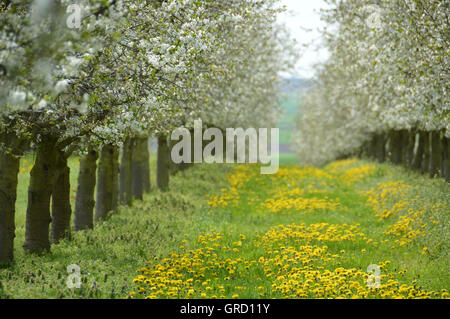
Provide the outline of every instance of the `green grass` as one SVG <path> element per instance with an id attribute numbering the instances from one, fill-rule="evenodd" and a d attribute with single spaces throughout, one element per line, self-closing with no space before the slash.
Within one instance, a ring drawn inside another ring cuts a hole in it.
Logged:
<path id="1" fill-rule="evenodd" d="M 402 180 L 417 187 L 417 191 L 409 196 L 418 196 L 425 202 L 443 202 L 450 208 L 449 185 L 442 180 L 423 177 L 388 164 L 359 163 L 376 165 L 377 174 L 351 186 L 345 186 L 339 181 L 329 183 L 326 194 L 319 195 L 339 200 L 342 206 L 337 210 L 308 213 L 292 210 L 285 214 L 270 213 L 252 202 L 252 198 L 258 198 L 258 204 L 270 197 L 270 191 L 277 187 L 287 186 L 272 177 L 257 175 L 250 179 L 240 190 L 241 196 L 236 207 L 212 208 L 207 205 L 205 194 L 221 194 L 221 189 L 228 187 L 227 176 L 232 173 L 233 165 L 200 165 L 171 176 L 170 191 L 165 193 L 154 190 L 141 201 L 135 201 L 133 207 L 122 207 L 106 221 L 96 225 L 95 229 L 74 233 L 71 239 L 52 246 L 51 252 L 39 256 L 24 255 L 21 245 L 23 244 L 28 173 L 26 169 L 20 173 L 17 206 L 16 262 L 10 268 L 0 269 L 0 298 L 124 298 L 137 287 L 132 280 L 138 275 L 136 271 L 152 260 L 157 264 L 164 258 L 170 257 L 171 252 L 182 254 L 189 250 L 205 246 L 198 241 L 199 236 L 214 231 L 225 234 L 219 242 L 222 247 L 216 251 L 220 260 L 234 260 L 241 258 L 245 261 L 257 260 L 266 253 L 260 244 L 261 238 L 272 226 L 304 223 L 308 225 L 323 222 L 334 224 L 358 224 L 367 237 L 373 239 L 378 245 L 368 244 L 365 240 L 326 243 L 330 251 L 337 252 L 344 249 L 345 253 L 339 261 L 330 263 L 326 267 L 354 267 L 365 271 L 368 265 L 390 260 L 390 270 L 408 269 L 398 281 L 410 285 L 415 279 L 421 288 L 436 291 L 450 288 L 448 268 L 449 262 L 448 211 L 436 217 L 440 225 L 427 227 L 425 237 L 414 241 L 406 247 L 393 247 L 392 240 L 385 242 L 389 237 L 383 233 L 395 220 L 378 220 L 360 192 L 372 188 L 378 183 L 393 180 Z M 204 280 L 210 279 L 211 292 L 208 297 L 220 293 L 218 286 L 225 286 L 223 295 L 229 298 L 236 294 L 240 298 L 281 298 L 280 293 L 271 291 L 273 281 L 265 276 L 263 267 L 256 262 L 251 269 L 243 269 L 243 263 L 238 263 L 235 275 L 230 276 L 223 270 L 205 272 Z M 82 284 L 81 289 L 70 289 L 66 287 L 67 266 L 71 264 L 76 264 L 81 268 Z M 72 188 L 75 188 L 78 160 L 74 157 L 70 162 Z M 297 181 L 300 188 L 319 181 L 313 178 Z M 246 236 L 237 252 L 231 250 L 240 239 L 241 234 Z M 282 163 L 294 163 L 296 158 L 288 156 L 282 159 Z M 200 297 L 202 282 L 194 284 L 199 293 L 193 297 Z M 424 246 L 429 247 L 429 253 L 421 254 Z M 291 164 L 282 167 L 294 169 L 299 167 Z M 23 167 L 29 167 L 31 160 L 28 156 L 27 161 Z M 155 175 L 152 168 L 152 185 Z"/>
<path id="2" fill-rule="evenodd" d="M 280 157 L 279 158 L 280 164 L 294 164 L 298 162 L 298 159 L 295 153 L 280 153 Z"/>
<path id="3" fill-rule="evenodd" d="M 95 229 L 73 233 L 71 238 L 51 247 L 51 252 L 40 255 L 25 255 L 22 248 L 24 237 L 27 184 L 32 157 L 28 156 L 21 161 L 23 169 L 19 175 L 16 221 L 15 262 L 10 268 L 0 269 L 0 297 L 7 298 L 72 298 L 76 297 L 95 298 L 123 298 L 130 290 L 137 269 L 156 256 L 165 256 L 182 240 L 185 229 L 192 229 L 192 217 L 206 209 L 204 194 L 211 190 L 218 190 L 221 186 L 223 174 L 219 175 L 209 167 L 181 172 L 171 178 L 171 192 L 163 193 L 156 190 L 145 196 L 144 201 L 135 201 L 132 208 L 122 207 L 106 221 L 95 225 Z M 70 289 L 65 285 L 68 276 L 67 267 L 73 263 L 81 267 L 82 289 Z M 72 205 L 74 204 L 78 166 L 78 158 L 71 158 L 69 164 L 71 171 L 71 183 L 73 192 Z M 151 171 L 152 185 L 155 186 L 155 159 L 151 156 Z"/>
<path id="4" fill-rule="evenodd" d="M 327 223 L 332 224 L 359 224 L 366 237 L 352 242 L 325 242 L 331 252 L 338 253 L 344 249 L 345 253 L 339 260 L 326 265 L 330 270 L 340 267 L 361 269 L 365 272 L 370 264 L 380 264 L 387 260 L 391 262 L 387 270 L 399 284 L 416 285 L 422 289 L 430 291 L 439 291 L 450 288 L 448 272 L 448 211 L 440 212 L 441 216 L 435 216 L 443 227 L 443 232 L 435 234 L 436 228 L 432 227 L 426 230 L 427 235 L 404 247 L 395 246 L 392 239 L 384 234 L 387 226 L 393 224 L 393 220 L 378 220 L 371 208 L 366 206 L 366 198 L 359 192 L 370 189 L 378 183 L 393 180 L 403 179 L 408 183 L 419 187 L 419 191 L 411 196 L 419 196 L 428 202 L 443 202 L 449 207 L 449 187 L 444 180 L 434 180 L 405 171 L 400 168 L 387 165 L 372 164 L 376 166 L 376 175 L 351 186 L 346 186 L 340 181 L 330 183 L 327 193 L 318 197 L 338 198 L 343 206 L 335 211 L 319 211 L 306 214 L 302 211 L 290 210 L 282 214 L 267 212 L 254 202 L 250 202 L 251 198 L 258 197 L 257 204 L 269 197 L 270 190 L 280 185 L 270 178 L 258 175 L 247 182 L 240 190 L 241 197 L 237 205 L 213 209 L 194 216 L 194 228 L 187 229 L 186 242 L 181 250 L 174 247 L 173 252 L 185 253 L 185 257 L 189 256 L 188 249 L 212 249 L 219 257 L 203 256 L 203 265 L 231 260 L 239 261 L 235 275 L 230 275 L 220 267 L 213 266 L 206 270 L 196 269 L 193 274 L 187 273 L 185 278 L 194 278 L 195 293 L 191 297 L 203 297 L 276 298 L 283 298 L 282 294 L 271 290 L 273 281 L 265 276 L 262 266 L 256 262 L 262 256 L 267 257 L 267 252 L 259 245 L 262 236 L 272 227 L 278 225 Z M 223 233 L 221 240 L 204 243 L 199 242 L 198 237 L 205 234 Z M 171 265 L 168 269 L 174 269 L 173 264 L 181 260 L 179 256 L 157 265 Z M 242 234 L 246 237 L 238 252 L 232 250 Z M 318 180 L 313 179 L 298 182 L 300 188 Z M 247 270 L 242 268 L 250 261 L 256 261 L 255 266 Z M 425 254 L 421 254 L 426 244 L 431 249 Z M 284 164 L 283 168 L 295 168 L 299 166 Z M 407 273 L 400 276 L 396 272 L 407 269 Z M 210 292 L 204 290 L 204 285 L 211 287 Z M 221 297 L 220 286 L 226 287 Z M 377 243 L 367 243 L 367 237 Z M 359 161 L 358 165 L 371 164 Z M 219 243 L 218 247 L 214 248 L 214 243 Z M 435 246 L 439 242 L 440 248 Z"/>

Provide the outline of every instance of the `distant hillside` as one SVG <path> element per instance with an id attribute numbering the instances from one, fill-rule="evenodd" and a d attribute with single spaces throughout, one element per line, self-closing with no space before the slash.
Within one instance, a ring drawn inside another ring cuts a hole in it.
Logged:
<path id="1" fill-rule="evenodd" d="M 309 79 L 300 78 L 296 77 L 292 77 L 288 78 L 285 78 L 282 85 L 282 90 L 285 92 L 298 92 L 304 89 L 309 87 L 311 85 Z"/>

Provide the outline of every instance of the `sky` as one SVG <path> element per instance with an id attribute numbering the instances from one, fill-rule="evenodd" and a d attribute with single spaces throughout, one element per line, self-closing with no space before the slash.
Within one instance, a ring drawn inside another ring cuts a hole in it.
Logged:
<path id="1" fill-rule="evenodd" d="M 311 78 L 314 74 L 312 67 L 315 63 L 318 63 L 324 60 L 328 57 L 328 52 L 324 49 L 318 50 L 314 48 L 320 43 L 320 34 L 317 29 L 324 27 L 324 23 L 320 19 L 318 12 L 321 8 L 326 8 L 325 2 L 321 0 L 281 0 L 281 4 L 287 6 L 287 11 L 279 16 L 278 21 L 285 24 L 291 32 L 292 37 L 296 39 L 300 48 L 304 44 L 312 44 L 312 46 L 301 50 L 302 54 L 299 59 L 293 75 L 305 78 Z"/>

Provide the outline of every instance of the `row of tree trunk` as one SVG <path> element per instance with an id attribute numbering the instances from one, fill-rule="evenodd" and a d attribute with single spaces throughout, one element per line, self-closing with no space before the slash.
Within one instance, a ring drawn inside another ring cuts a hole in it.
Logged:
<path id="1" fill-rule="evenodd" d="M 402 165 L 408 168 L 417 170 L 424 174 L 428 174 L 433 177 L 441 177 L 450 182 L 450 140 L 445 136 L 443 131 L 421 131 L 412 129 L 410 130 L 395 130 L 385 133 L 375 134 L 370 141 L 363 146 L 360 155 L 382 162 L 388 161 L 394 164 Z"/>
<path id="2" fill-rule="evenodd" d="M 136 138 L 126 138 L 121 153 L 119 147 L 112 145 L 104 145 L 100 151 L 93 148 L 89 149 L 87 155 L 81 156 L 75 205 L 73 229 L 76 231 L 93 228 L 95 221 L 103 220 L 120 205 L 131 205 L 134 199 L 142 199 L 144 194 L 150 191 L 150 173 L 148 143 L 148 138 Z M 70 202 L 70 169 L 67 164 L 71 151 L 63 151 L 67 147 L 57 144 L 57 137 L 47 136 L 37 146 L 34 165 L 30 173 L 26 219 L 26 227 L 24 249 L 27 253 L 39 253 L 50 250 L 50 244 L 70 236 L 72 213 Z M 13 260 L 15 229 L 15 207 L 20 158 L 21 154 L 10 152 L 0 152 L 0 264 L 9 263 Z M 169 185 L 170 154 L 166 135 L 158 138 L 157 173 L 157 186 L 163 190 L 167 190 Z M 13 136 L 3 134 L 0 141 L 10 145 L 17 146 Z"/>

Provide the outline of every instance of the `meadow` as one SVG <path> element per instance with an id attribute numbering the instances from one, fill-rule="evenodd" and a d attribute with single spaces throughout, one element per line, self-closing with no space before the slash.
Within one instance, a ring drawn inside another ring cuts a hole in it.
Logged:
<path id="1" fill-rule="evenodd" d="M 449 221 L 449 185 L 443 179 L 431 179 L 388 164 L 381 164 L 353 159 L 335 162 L 321 168 L 284 163 L 276 175 L 260 175 L 257 165 L 199 165 L 171 176 L 170 192 L 154 190 L 141 201 L 135 201 L 132 207 L 122 207 L 94 229 L 73 233 L 70 238 L 52 246 L 52 252 L 41 255 L 24 255 L 21 246 L 23 242 L 26 184 L 31 157 L 24 159 L 21 167 L 17 208 L 16 262 L 11 267 L 0 270 L 0 296 L 10 298 L 448 298 L 450 283 L 448 273 Z M 72 289 L 67 287 L 67 267 L 72 264 L 79 266 L 81 273 L 81 287 Z M 73 184 L 76 185 L 77 159 L 70 160 Z M 150 164 L 155 167 L 153 157 Z"/>

